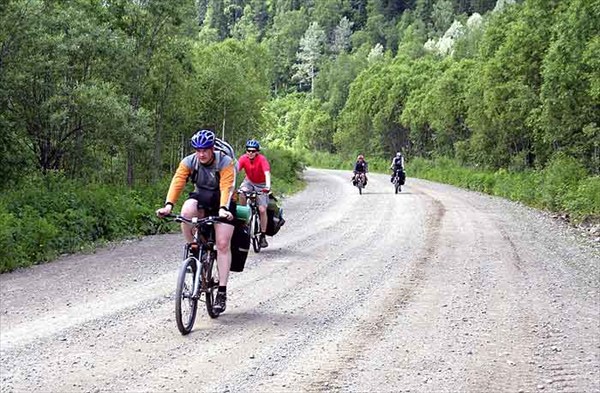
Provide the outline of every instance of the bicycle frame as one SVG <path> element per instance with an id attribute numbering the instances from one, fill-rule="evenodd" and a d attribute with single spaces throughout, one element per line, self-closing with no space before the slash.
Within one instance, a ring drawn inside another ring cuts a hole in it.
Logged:
<path id="1" fill-rule="evenodd" d="M 247 205 L 251 208 L 251 214 L 249 222 L 253 248 L 256 253 L 260 252 L 261 249 L 260 244 L 260 240 L 261 220 L 257 202 L 258 193 L 255 191 L 250 191 L 238 190 L 238 193 L 245 196 Z"/>

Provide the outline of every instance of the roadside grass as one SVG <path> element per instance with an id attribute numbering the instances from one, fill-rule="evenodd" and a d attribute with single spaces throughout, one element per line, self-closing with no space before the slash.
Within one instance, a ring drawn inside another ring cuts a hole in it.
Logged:
<path id="1" fill-rule="evenodd" d="M 155 210 L 162 205 L 170 183 L 170 175 L 160 181 L 131 189 L 124 186 L 119 186 L 89 183 L 68 179 L 61 173 L 50 173 L 45 176 L 33 175 L 14 188 L 0 194 L 0 274 L 19 268 L 50 261 L 65 253 L 88 252 L 107 242 L 148 235 L 177 231 L 178 227 L 156 217 Z M 304 168 L 299 154 L 279 149 L 264 149 L 271 163 L 273 190 L 279 196 L 293 193 L 304 187 L 298 173 Z M 178 211 L 188 192 L 193 189 L 189 183 L 173 211 Z"/>

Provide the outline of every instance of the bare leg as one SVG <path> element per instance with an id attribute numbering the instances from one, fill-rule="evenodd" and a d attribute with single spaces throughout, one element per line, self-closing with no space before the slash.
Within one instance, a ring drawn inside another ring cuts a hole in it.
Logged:
<path id="1" fill-rule="evenodd" d="M 204 212 L 199 210 L 197 207 L 198 205 L 198 201 L 194 199 L 187 199 L 184 203 L 181 210 L 181 215 L 186 218 L 191 219 L 192 217 L 196 217 L 200 218 L 204 216 Z M 192 227 L 182 222 L 181 227 L 182 233 L 187 243 L 193 243 L 193 236 Z"/>
<path id="2" fill-rule="evenodd" d="M 234 229 L 234 225 L 222 224 L 216 224 L 215 229 L 217 253 L 217 262 L 219 270 L 219 286 L 225 286 L 227 285 L 231 262 L 231 256 L 230 247 L 231 239 Z"/>
<path id="3" fill-rule="evenodd" d="M 267 226 L 267 222 L 268 218 L 266 208 L 266 206 L 258 206 L 260 216 L 261 224 L 261 232 L 264 233 L 266 232 Z"/>

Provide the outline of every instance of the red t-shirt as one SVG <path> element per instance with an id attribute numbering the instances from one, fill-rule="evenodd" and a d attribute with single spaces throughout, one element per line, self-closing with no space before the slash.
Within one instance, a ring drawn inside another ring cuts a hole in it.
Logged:
<path id="1" fill-rule="evenodd" d="M 253 183 L 266 183 L 265 172 L 270 170 L 270 166 L 268 161 L 265 156 L 261 154 L 257 154 L 253 160 L 250 160 L 246 153 L 239 158 L 238 163 L 238 171 L 244 170 L 248 179 Z"/>

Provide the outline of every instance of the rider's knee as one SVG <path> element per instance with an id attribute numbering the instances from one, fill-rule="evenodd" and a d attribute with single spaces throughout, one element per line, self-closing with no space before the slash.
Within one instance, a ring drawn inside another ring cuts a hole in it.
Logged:
<path id="1" fill-rule="evenodd" d="M 183 204 L 181 210 L 181 215 L 187 218 L 189 218 L 200 215 L 199 214 L 199 213 L 197 205 L 198 202 L 194 199 L 187 199 Z"/>
<path id="2" fill-rule="evenodd" d="M 218 254 L 223 255 L 229 253 L 230 249 L 230 245 L 231 237 L 227 238 L 220 238 L 216 239 L 216 246 Z"/>

